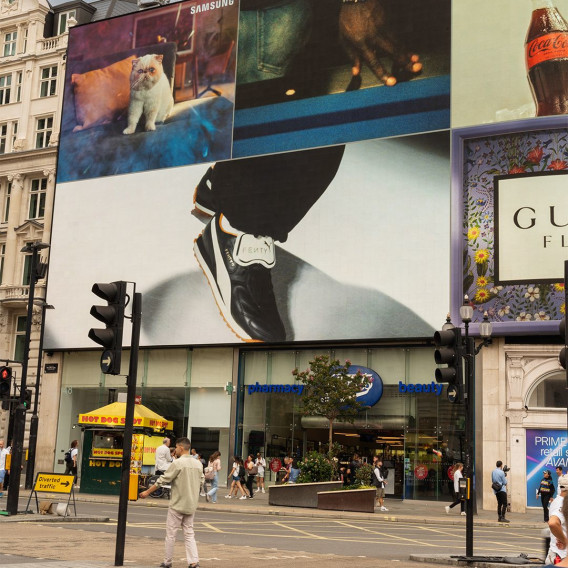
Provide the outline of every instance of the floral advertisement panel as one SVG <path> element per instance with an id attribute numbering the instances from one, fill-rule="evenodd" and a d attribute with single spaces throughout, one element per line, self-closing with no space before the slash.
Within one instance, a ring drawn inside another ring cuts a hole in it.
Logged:
<path id="1" fill-rule="evenodd" d="M 565 119 L 539 118 L 510 124 L 506 126 L 493 125 L 455 131 L 453 135 L 454 165 L 452 185 L 459 211 L 454 211 L 452 247 L 452 313 L 457 316 L 466 294 L 475 307 L 473 324 L 480 323 L 486 311 L 497 334 L 536 331 L 557 333 L 557 322 L 565 314 L 564 281 L 564 262 L 568 257 L 568 195 L 566 191 L 568 178 L 568 132 Z"/>
<path id="2" fill-rule="evenodd" d="M 70 28 L 57 171 L 57 183 L 207 162 L 231 157 L 236 73 L 236 44 L 238 25 L 238 0 L 193 0 L 160 7 Z"/>

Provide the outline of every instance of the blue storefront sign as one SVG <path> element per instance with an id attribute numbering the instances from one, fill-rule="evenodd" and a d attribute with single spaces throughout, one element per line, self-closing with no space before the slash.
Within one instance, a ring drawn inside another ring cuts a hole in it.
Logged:
<path id="1" fill-rule="evenodd" d="M 558 493 L 558 480 L 554 469 L 559 466 L 565 471 L 568 466 L 568 439 L 565 430 L 555 430 L 527 429 L 526 434 L 526 469 L 527 489 L 526 506 L 531 507 L 541 506 L 540 500 L 535 497 L 545 469 L 550 471 L 556 490 L 555 497 Z"/>

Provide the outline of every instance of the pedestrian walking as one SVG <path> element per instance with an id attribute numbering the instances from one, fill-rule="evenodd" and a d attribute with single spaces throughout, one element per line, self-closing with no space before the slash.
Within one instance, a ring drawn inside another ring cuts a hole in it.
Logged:
<path id="1" fill-rule="evenodd" d="M 385 487 L 387 483 L 386 478 L 388 475 L 388 471 L 383 466 L 382 460 L 377 457 L 374 457 L 373 462 L 373 473 L 372 482 L 376 489 L 376 497 L 378 505 L 383 513 L 389 510 L 384 506 Z"/>
<path id="2" fill-rule="evenodd" d="M 561 560 L 566 559 L 568 539 L 566 533 L 566 518 L 568 515 L 568 502 L 565 498 L 568 493 L 568 475 L 564 475 L 558 479 L 558 495 L 553 501 L 549 509 L 549 520 L 548 524 L 550 531 L 550 543 L 546 561 L 549 564 L 557 565 Z"/>
<path id="3" fill-rule="evenodd" d="M 255 464 L 253 456 L 249 455 L 245 463 L 246 476 L 246 485 L 248 493 L 249 498 L 253 498 L 254 494 L 253 489 L 253 484 L 256 476 L 258 472 L 258 468 Z"/>
<path id="4" fill-rule="evenodd" d="M 189 438 L 181 437 L 176 441 L 175 454 L 177 459 L 173 461 L 167 471 L 156 480 L 155 484 L 139 495 L 142 500 L 164 485 L 171 485 L 171 496 L 166 523 L 166 531 L 164 560 L 160 568 L 172 568 L 174 546 L 177 532 L 181 526 L 183 530 L 188 568 L 197 568 L 200 564 L 193 526 L 194 514 L 198 506 L 199 494 L 199 489 L 203 479 L 203 468 L 201 462 L 190 457 L 189 453 L 191 445 Z"/>
<path id="5" fill-rule="evenodd" d="M 78 460 L 78 448 L 79 440 L 72 440 L 70 448 L 66 454 L 65 459 L 66 467 L 64 475 L 68 475 L 72 474 L 74 477 L 73 485 L 77 486 Z"/>
<path id="6" fill-rule="evenodd" d="M 242 486 L 241 479 L 244 479 L 245 472 L 244 467 L 242 460 L 239 456 L 233 456 L 233 462 L 232 469 L 228 477 L 228 480 L 231 480 L 231 484 L 229 492 L 225 497 L 229 499 L 233 497 L 233 491 L 235 497 L 237 496 L 239 489 L 242 495 L 241 495 L 240 499 L 246 499 L 247 497 L 245 492 Z"/>
<path id="7" fill-rule="evenodd" d="M 290 458 L 290 472 L 288 482 L 292 484 L 296 483 L 298 478 L 300 474 L 300 469 L 297 458 L 293 457 L 294 458 Z"/>
<path id="8" fill-rule="evenodd" d="M 544 522 L 548 523 L 549 519 L 549 504 L 555 492 L 555 489 L 551 475 L 549 470 L 543 470 L 543 478 L 540 483 L 539 487 L 537 491 L 537 498 L 540 498 L 543 509 L 544 517 Z"/>
<path id="9" fill-rule="evenodd" d="M 165 437 L 161 446 L 156 449 L 155 454 L 155 475 L 161 475 L 165 473 L 174 459 L 170 450 L 171 441 L 169 437 Z"/>
<path id="10" fill-rule="evenodd" d="M 503 466 L 503 462 L 499 459 L 496 463 L 496 467 L 492 472 L 491 476 L 492 484 L 492 488 L 496 497 L 497 501 L 498 522 L 502 522 L 509 523 L 510 521 L 505 518 L 507 507 L 507 493 L 506 489 L 507 481 Z"/>
<path id="11" fill-rule="evenodd" d="M 219 451 L 215 451 L 209 458 L 208 466 L 209 470 L 205 474 L 205 478 L 209 480 L 211 485 L 210 489 L 206 494 L 206 500 L 211 503 L 217 503 L 218 479 L 221 468 L 221 463 L 220 458 L 221 454 Z"/>
<path id="12" fill-rule="evenodd" d="M 446 514 L 449 514 L 451 509 L 460 503 L 461 515 L 464 516 L 466 515 L 465 510 L 465 502 L 462 498 L 460 494 L 459 487 L 459 481 L 463 476 L 463 467 L 464 467 L 462 463 L 456 463 L 454 467 L 453 482 L 454 502 L 450 505 L 445 507 Z"/>
<path id="13" fill-rule="evenodd" d="M 255 464 L 257 467 L 257 487 L 256 492 L 261 491 L 265 494 L 265 475 L 266 461 L 262 456 L 260 452 L 256 456 Z"/>
<path id="14" fill-rule="evenodd" d="M 6 473 L 6 456 L 10 453 L 6 447 L 5 449 L 5 444 L 4 440 L 0 440 L 0 497 L 2 497 L 4 489 L 4 481 Z"/>

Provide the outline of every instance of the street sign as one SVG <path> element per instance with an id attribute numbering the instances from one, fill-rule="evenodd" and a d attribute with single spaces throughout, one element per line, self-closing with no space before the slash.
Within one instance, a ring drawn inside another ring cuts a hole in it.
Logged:
<path id="1" fill-rule="evenodd" d="M 44 366 L 44 372 L 47 373 L 57 373 L 58 371 L 58 363 L 46 363 Z"/>
<path id="2" fill-rule="evenodd" d="M 282 463 L 280 459 L 276 458 L 274 458 L 274 459 L 270 461 L 269 467 L 272 472 L 277 473 L 282 467 Z"/>
<path id="3" fill-rule="evenodd" d="M 46 492 L 55 493 L 70 494 L 73 488 L 74 475 L 55 474 L 47 473 L 38 473 L 36 480 L 35 485 L 33 490 L 37 492 Z"/>

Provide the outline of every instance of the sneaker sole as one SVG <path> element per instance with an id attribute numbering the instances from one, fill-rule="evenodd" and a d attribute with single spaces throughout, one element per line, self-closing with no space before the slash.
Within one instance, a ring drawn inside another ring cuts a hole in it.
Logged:
<path id="1" fill-rule="evenodd" d="M 229 309 L 229 313 L 224 312 L 227 307 L 218 288 L 216 281 L 209 268 L 208 264 L 201 253 L 198 243 L 199 238 L 195 239 L 193 249 L 195 257 L 208 282 L 218 309 L 220 314 L 228 328 L 241 340 L 248 343 L 263 343 L 263 341 L 251 338 L 238 324 L 230 314 L 230 307 Z"/>

